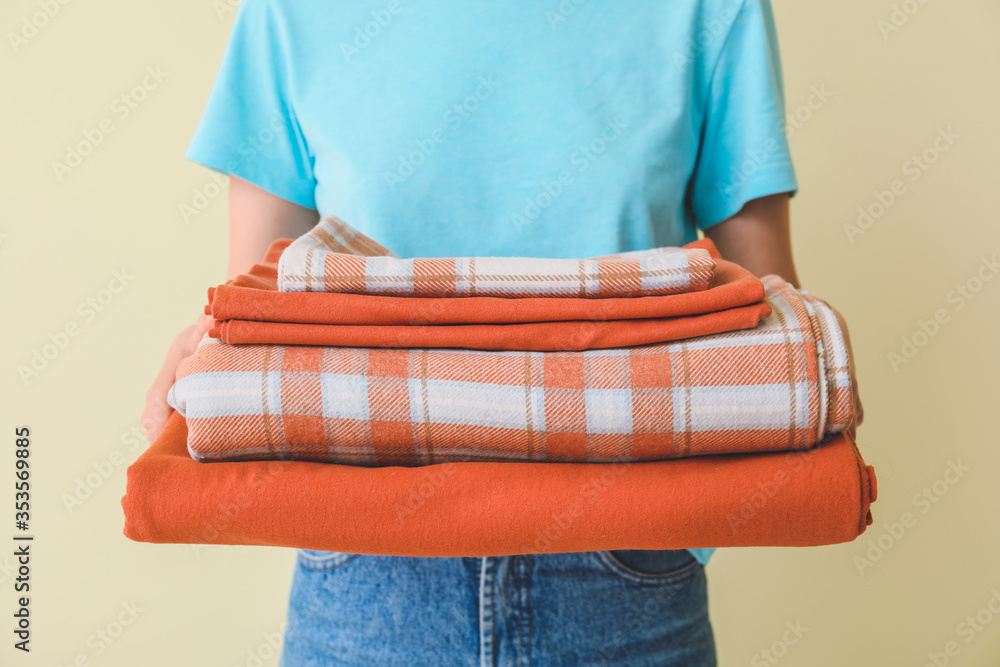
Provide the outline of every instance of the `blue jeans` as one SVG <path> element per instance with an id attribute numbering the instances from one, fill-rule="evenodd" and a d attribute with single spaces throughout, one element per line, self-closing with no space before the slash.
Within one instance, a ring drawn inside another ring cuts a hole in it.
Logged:
<path id="1" fill-rule="evenodd" d="M 707 589 L 704 568 L 688 551 L 614 551 L 476 558 L 413 558 L 299 550 L 292 587 L 281 667 L 308 667 L 334 665 L 545 667 L 588 665 L 627 665 L 631 667 L 715 667 L 715 645 L 707 607 Z"/>

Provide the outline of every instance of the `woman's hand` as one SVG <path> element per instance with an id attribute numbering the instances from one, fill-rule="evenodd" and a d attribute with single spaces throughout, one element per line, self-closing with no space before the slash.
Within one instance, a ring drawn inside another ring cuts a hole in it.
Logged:
<path id="1" fill-rule="evenodd" d="M 145 429 L 148 441 L 153 442 L 162 430 L 172 410 L 167 402 L 167 395 L 176 378 L 178 366 L 183 359 L 194 354 L 197 344 L 212 325 L 213 317 L 202 314 L 196 324 L 185 328 L 175 338 L 168 349 L 166 357 L 156 378 L 146 394 L 146 404 L 139 424 Z"/>
<path id="2" fill-rule="evenodd" d="M 262 257 L 272 241 L 281 237 L 296 238 L 312 229 L 318 221 L 318 212 L 283 200 L 251 183 L 231 175 L 229 182 L 230 245 L 228 278 L 232 279 L 247 270 Z M 172 410 L 167 402 L 167 395 L 176 378 L 177 369 L 183 359 L 194 354 L 197 344 L 212 325 L 213 318 L 203 314 L 196 324 L 181 331 L 171 344 L 160 371 L 146 395 L 146 405 L 140 421 L 150 442 L 156 439 L 163 428 Z"/>
<path id="3" fill-rule="evenodd" d="M 789 194 L 781 193 L 750 200 L 736 215 L 705 229 L 705 235 L 714 242 L 722 257 L 741 265 L 759 277 L 769 274 L 777 274 L 794 287 L 799 288 L 799 283 L 793 259 L 790 232 Z M 853 353 L 846 321 L 837 310 L 830 306 L 836 316 L 844 338 L 851 370 L 852 392 L 855 402 L 855 418 L 846 430 L 853 436 L 864 418 L 863 408 L 859 395 Z"/>

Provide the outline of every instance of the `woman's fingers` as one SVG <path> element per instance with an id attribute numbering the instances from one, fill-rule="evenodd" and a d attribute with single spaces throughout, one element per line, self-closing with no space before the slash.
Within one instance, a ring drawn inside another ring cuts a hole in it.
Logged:
<path id="1" fill-rule="evenodd" d="M 214 324 L 214 319 L 211 315 L 201 314 L 195 326 L 193 333 L 193 337 L 195 341 L 195 347 L 204 335 Z"/>
<path id="2" fill-rule="evenodd" d="M 172 410 L 167 402 L 167 393 L 171 385 L 165 385 L 159 377 L 146 393 L 146 404 L 139 423 L 145 431 L 149 442 L 153 442 L 162 430 Z"/>
<path id="3" fill-rule="evenodd" d="M 198 342 L 211 325 L 212 318 L 202 315 L 196 324 L 185 328 L 175 338 L 169 348 L 158 375 L 146 393 L 146 403 L 140 422 L 145 431 L 150 442 L 154 441 L 162 430 L 172 410 L 167 401 L 167 395 L 175 380 L 180 361 L 194 353 Z"/>

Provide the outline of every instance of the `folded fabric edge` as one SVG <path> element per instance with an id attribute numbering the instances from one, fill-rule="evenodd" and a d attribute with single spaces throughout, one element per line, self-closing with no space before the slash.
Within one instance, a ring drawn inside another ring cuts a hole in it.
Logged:
<path id="1" fill-rule="evenodd" d="M 295 293 L 308 291 L 407 297 L 462 298 L 491 295 L 506 298 L 553 298 L 568 297 L 596 299 L 674 294 L 704 291 L 714 283 L 716 260 L 706 248 L 664 247 L 585 259 L 479 256 L 440 258 L 409 258 L 366 256 L 300 244 L 301 239 L 288 247 L 279 260 L 277 274 L 278 291 Z"/>
<path id="2" fill-rule="evenodd" d="M 847 350 L 846 336 L 831 306 L 824 301 L 806 292 L 803 298 L 814 304 L 817 312 L 817 325 L 820 331 L 824 347 L 824 356 L 828 365 L 828 422 L 833 425 L 826 430 L 831 431 L 847 429 L 856 420 L 856 398 L 854 392 L 854 386 L 856 370 L 853 366 Z M 843 387 L 838 380 L 838 376 L 843 377 Z M 838 357 L 844 361 L 842 365 L 838 363 Z"/>
<path id="3" fill-rule="evenodd" d="M 739 533 L 725 534 L 731 538 L 709 538 L 704 545 L 694 538 L 683 544 L 668 544 L 669 536 L 656 537 L 644 529 L 639 539 L 617 540 L 614 536 L 601 538 L 600 545 L 593 538 L 581 548 L 573 548 L 573 542 L 564 535 L 542 546 L 522 544 L 504 547 L 491 545 L 511 542 L 488 534 L 485 547 L 470 545 L 468 536 L 459 536 L 458 541 L 463 547 L 442 549 L 431 539 L 422 538 L 411 546 L 387 547 L 386 537 L 370 526 L 348 528 L 340 544 L 333 544 L 298 532 L 287 530 L 283 521 L 263 530 L 241 516 L 231 517 L 220 525 L 192 515 L 185 507 L 193 502 L 189 496 L 198 497 L 205 503 L 231 503 L 219 495 L 217 489 L 192 487 L 191 467 L 210 466 L 190 460 L 178 439 L 187 434 L 183 418 L 174 414 L 161 436 L 128 468 L 126 493 L 121 502 L 125 517 L 124 535 L 135 542 L 262 545 L 412 556 L 457 555 L 477 556 L 588 551 L 604 548 L 686 548 L 748 546 L 820 546 L 854 541 L 872 523 L 871 504 L 878 497 L 874 467 L 865 464 L 853 438 L 846 432 L 833 437 L 845 439 L 856 464 L 858 473 L 854 487 L 859 504 L 857 529 L 847 532 L 838 529 L 834 534 L 822 526 L 787 539 L 781 521 L 796 521 L 796 507 L 789 507 L 767 520 L 751 515 Z M 283 490 L 300 494 L 302 489 L 334 478 L 320 473 L 333 464 L 272 461 L 267 464 L 265 475 L 280 472 L 296 475 L 282 485 L 279 474 L 274 476 Z M 364 474 L 371 480 L 407 480 L 414 489 L 432 472 L 438 477 L 454 474 L 455 466 L 508 466 L 512 464 L 450 463 L 414 469 L 382 468 Z M 265 467 L 236 463 L 214 463 L 211 467 L 228 467 L 227 474 L 215 479 L 247 481 L 246 489 L 253 488 Z M 278 507 L 248 493 L 231 501 L 242 505 L 241 511 L 294 512 L 299 510 L 290 506 Z M 810 459 L 803 474 L 822 474 L 815 467 L 817 461 L 829 462 L 831 456 L 844 456 L 844 446 L 828 449 L 820 458 Z M 777 455 L 750 455 L 700 457 L 706 466 L 746 457 L 770 456 L 769 466 Z M 515 464 L 515 466 L 587 466 L 592 464 Z M 747 538 L 759 529 L 773 537 L 759 539 Z M 655 466 L 661 463 L 623 465 L 626 471 L 634 466 Z M 318 505 L 318 520 L 321 524 L 323 509 Z M 355 518 L 345 513 L 344 520 L 348 524 Z M 184 502 L 175 502 L 174 497 L 188 497 Z M 607 525 L 614 531 L 619 528 L 613 523 Z M 393 527 L 390 523 L 385 526 L 391 534 Z M 697 522 L 700 517 L 692 516 L 689 521 Z M 432 499 L 428 503 L 442 504 Z"/>
<path id="4" fill-rule="evenodd" d="M 321 324 L 316 325 L 288 322 L 264 322 L 237 319 L 215 320 L 207 333 L 208 337 L 235 345 L 320 345 L 381 348 L 411 347 L 394 340 L 389 344 L 381 344 L 371 337 L 379 332 L 422 332 L 452 334 L 467 329 L 482 327 L 499 332 L 516 330 L 534 326 L 578 324 L 585 328 L 595 322 L 601 325 L 627 324 L 639 327 L 660 322 L 668 323 L 673 320 L 690 323 L 713 319 L 718 313 L 702 313 L 692 315 L 663 318 L 642 318 L 623 320 L 566 320 L 549 323 L 520 323 L 401 325 L 355 325 Z M 590 338 L 580 337 L 574 345 L 563 339 L 557 344 L 546 344 L 510 346 L 461 345 L 452 339 L 435 346 L 427 342 L 412 347 L 427 347 L 488 350 L 581 351 L 588 349 L 626 348 L 634 346 L 678 341 L 689 336 L 675 336 L 667 338 L 660 336 L 640 336 L 634 331 L 626 344 L 595 343 Z M 767 302 L 729 309 L 730 317 L 726 325 L 713 327 L 696 336 L 713 335 L 754 328 L 773 311 Z M 293 332 L 325 330 L 342 338 L 320 342 L 305 342 Z M 266 337 L 258 333 L 254 335 L 253 330 L 266 330 L 280 327 L 285 333 Z M 358 340 L 346 340 L 354 335 Z M 736 314 L 742 316 L 737 322 Z"/>
<path id="5" fill-rule="evenodd" d="M 282 254 L 295 240 L 290 238 L 279 238 L 270 243 L 262 263 L 278 265 Z M 713 241 L 707 238 L 698 239 L 679 247 L 683 249 L 702 249 L 707 251 L 711 258 L 717 260 L 722 259 L 721 255 Z M 601 256 L 593 259 L 600 259 L 606 256 Z"/>
<path id="6" fill-rule="evenodd" d="M 865 531 L 866 527 L 873 523 L 873 516 L 871 510 L 871 504 L 875 502 L 878 496 L 877 479 L 874 466 L 866 464 L 861 454 L 855 437 L 848 428 L 832 437 L 842 437 L 849 443 L 859 466 L 859 477 L 861 481 L 861 494 L 862 509 L 866 509 L 866 513 L 862 516 L 858 531 L 859 536 Z"/>

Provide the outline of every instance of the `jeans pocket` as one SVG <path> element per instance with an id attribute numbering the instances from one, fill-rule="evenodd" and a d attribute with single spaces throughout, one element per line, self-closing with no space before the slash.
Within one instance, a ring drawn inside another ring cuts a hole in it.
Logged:
<path id="1" fill-rule="evenodd" d="M 297 558 L 299 565 L 308 570 L 317 571 L 328 571 L 342 566 L 356 559 L 361 554 L 340 552 L 333 552 L 303 549 L 299 549 Z"/>
<path id="2" fill-rule="evenodd" d="M 678 550 L 619 550 L 594 552 L 595 557 L 608 569 L 620 576 L 636 583 L 665 584 L 679 581 L 694 574 L 701 566 L 700 562 L 686 549 Z"/>

